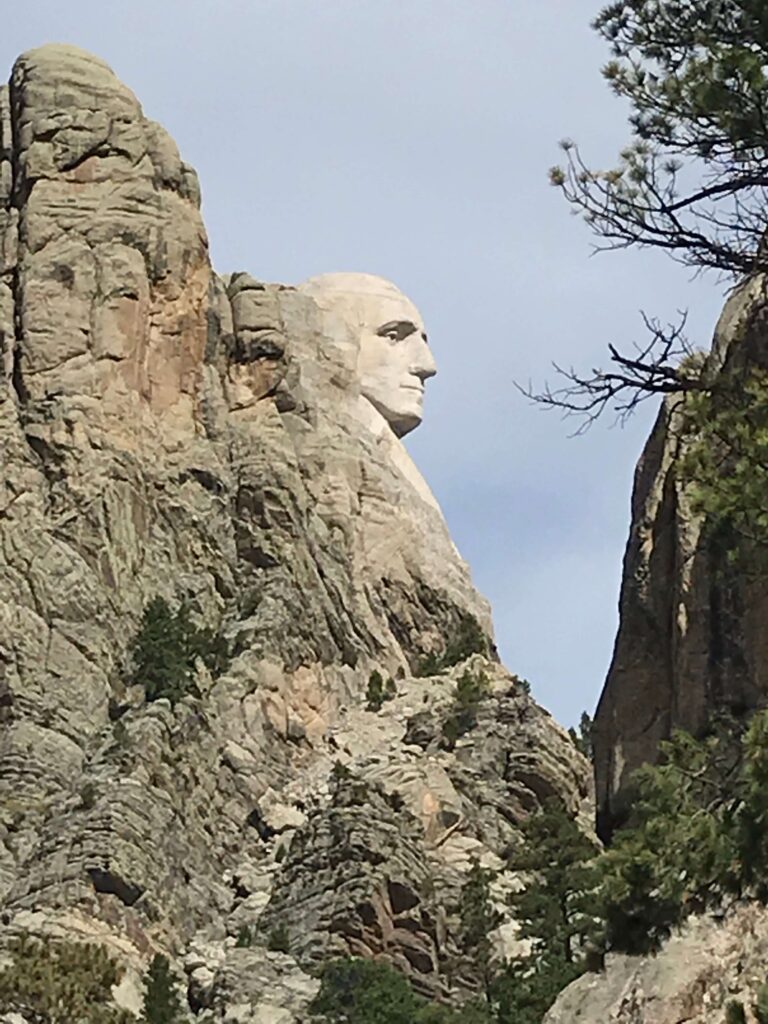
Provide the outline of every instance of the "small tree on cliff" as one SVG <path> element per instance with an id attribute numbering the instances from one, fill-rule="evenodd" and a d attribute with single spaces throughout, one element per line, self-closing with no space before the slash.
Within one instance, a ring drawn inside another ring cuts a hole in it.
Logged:
<path id="1" fill-rule="evenodd" d="M 513 914 L 520 926 L 520 936 L 531 941 L 531 955 L 513 960 L 494 982 L 493 999 L 500 1024 L 539 1024 L 544 1014 L 561 990 L 585 969 L 588 944 L 598 938 L 601 930 L 596 897 L 598 879 L 595 863 L 598 851 L 559 802 L 551 801 L 524 823 L 520 841 L 509 857 L 508 865 L 511 870 L 520 872 L 525 880 L 523 889 L 510 898 Z"/>
<path id="2" fill-rule="evenodd" d="M 74 1021 L 91 1024 L 135 1024 L 135 1016 L 118 1008 L 112 1003 L 112 988 L 120 979 L 122 971 L 102 946 L 88 943 L 40 941 L 25 937 L 11 942 L 7 950 L 13 962 L 0 969 L 0 1014 L 18 1015 L 37 1024 L 70 1024 Z"/>
<path id="3" fill-rule="evenodd" d="M 597 249 L 654 248 L 696 271 L 712 269 L 736 279 L 768 270 L 768 246 L 764 243 L 768 211 L 768 9 L 763 0 L 619 0 L 604 7 L 593 24 L 613 53 L 602 73 L 614 92 L 629 103 L 632 136 L 612 170 L 591 170 L 575 143 L 563 142 L 564 164 L 550 170 L 550 180 L 598 236 Z M 524 389 L 533 400 L 582 417 L 582 429 L 608 409 L 626 417 L 642 401 L 657 394 L 709 391 L 715 382 L 704 377 L 684 333 L 685 318 L 673 326 L 645 317 L 649 337 L 631 353 L 609 345 L 610 367 L 585 373 L 557 367 L 563 385 L 540 392 Z"/>
<path id="4" fill-rule="evenodd" d="M 168 959 L 163 954 L 157 954 L 152 960 L 145 979 L 145 989 L 143 1018 L 146 1024 L 181 1024 L 183 1017 L 182 1005 L 177 990 L 176 982 L 172 973 Z"/>
<path id="5" fill-rule="evenodd" d="M 495 877 L 495 871 L 484 869 L 476 858 L 472 864 L 461 892 L 459 905 L 460 927 L 459 939 L 462 951 L 472 964 L 487 1001 L 492 999 L 492 984 L 497 970 L 491 961 L 493 952 L 490 934 L 502 921 L 501 914 L 494 908 L 491 896 L 491 884 Z"/>
<path id="6" fill-rule="evenodd" d="M 144 686 L 147 700 L 152 701 L 161 698 L 169 699 L 173 704 L 194 690 L 194 667 L 198 657 L 215 676 L 225 670 L 228 660 L 228 650 L 225 638 L 209 629 L 195 627 L 191 621 L 188 608 L 183 602 L 174 614 L 164 598 L 155 597 L 146 605 L 138 632 L 131 643 L 129 651 L 132 663 L 131 680 Z"/>
<path id="7" fill-rule="evenodd" d="M 526 886 L 510 898 L 514 916 L 520 923 L 520 936 L 531 940 L 533 955 L 548 960 L 561 960 L 570 965 L 579 960 L 588 941 L 595 935 L 598 925 L 594 907 L 597 878 L 594 864 L 598 851 L 594 844 L 580 829 L 573 818 L 558 801 L 552 800 L 524 823 L 520 843 L 512 852 L 508 861 L 509 870 L 524 872 L 528 879 Z"/>
<path id="8" fill-rule="evenodd" d="M 633 954 L 654 951 L 688 913 L 721 903 L 726 895 L 747 896 L 768 902 L 768 710 L 756 713 L 744 732 L 733 722 L 720 723 L 701 741 L 679 731 L 662 747 L 660 764 L 642 768 L 634 776 L 635 797 L 630 825 L 616 835 L 612 848 L 601 858 L 601 899 L 606 925 L 608 947 Z"/>

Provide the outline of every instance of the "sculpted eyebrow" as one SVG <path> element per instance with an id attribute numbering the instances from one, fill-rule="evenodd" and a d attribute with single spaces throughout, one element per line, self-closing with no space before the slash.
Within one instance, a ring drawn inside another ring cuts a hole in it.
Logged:
<path id="1" fill-rule="evenodd" d="M 389 321 L 379 327 L 376 333 L 380 336 L 383 336 L 394 329 L 396 329 L 398 334 L 398 339 L 401 340 L 417 330 L 416 325 L 412 322 L 407 320 Z"/>

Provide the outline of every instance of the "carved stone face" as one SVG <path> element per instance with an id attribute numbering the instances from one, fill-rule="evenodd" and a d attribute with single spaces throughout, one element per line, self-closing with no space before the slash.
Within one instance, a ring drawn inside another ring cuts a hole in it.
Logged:
<path id="1" fill-rule="evenodd" d="M 357 367 L 362 395 L 378 410 L 398 437 L 403 436 L 421 423 L 425 381 L 436 373 L 436 366 L 427 342 L 427 337 L 420 314 L 413 304 L 392 283 L 373 275 L 344 273 L 323 275 L 308 280 L 301 288 L 311 294 L 322 308 L 331 309 L 343 318 L 360 337 L 360 346 Z"/>

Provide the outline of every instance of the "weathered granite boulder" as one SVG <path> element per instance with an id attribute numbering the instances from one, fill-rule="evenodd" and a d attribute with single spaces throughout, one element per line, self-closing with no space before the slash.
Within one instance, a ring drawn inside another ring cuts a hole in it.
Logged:
<path id="1" fill-rule="evenodd" d="M 768 953 L 768 910 L 756 904 L 738 906 L 724 918 L 702 917 L 690 919 L 656 956 L 644 957 L 608 955 L 604 973 L 585 974 L 562 993 L 545 1017 L 544 1024 L 665 1024 L 724 1024 L 726 1005 L 731 1001 L 739 1001 L 745 1010 L 748 1024 L 758 1021 L 751 1011 L 759 989 L 766 984 L 766 957 Z"/>
<path id="2" fill-rule="evenodd" d="M 410 974 L 423 991 L 453 999 L 441 960 L 452 948 L 457 894 L 474 857 L 497 869 L 503 905 L 505 849 L 521 819 L 550 795 L 589 818 L 589 768 L 566 735 L 495 659 L 489 609 L 455 548 L 439 508 L 397 436 L 418 422 L 423 381 L 435 371 L 425 358 L 412 373 L 410 408 L 395 430 L 360 383 L 359 358 L 364 325 L 339 315 L 312 289 L 262 284 L 244 273 L 219 278 L 210 267 L 196 179 L 163 129 L 145 118 L 136 99 L 100 60 L 73 48 L 52 45 L 21 56 L 0 96 L 0 744 L 0 947 L 18 933 L 103 935 L 132 967 L 133 1006 L 140 997 L 140 972 L 157 949 L 186 965 L 191 1005 L 219 1020 L 297 1020 L 317 986 L 305 972 L 334 950 L 386 957 Z M 176 702 L 145 699 L 144 685 L 131 673 L 130 646 L 148 602 L 158 596 L 225 640 L 231 658 L 214 676 L 198 658 L 193 691 Z M 451 748 L 441 738 L 461 670 L 487 672 L 490 687 L 474 727 Z M 486 653 L 425 679 L 413 675 L 425 654 L 443 652 L 468 620 L 478 624 Z M 378 344 L 426 344 L 416 310 L 390 285 L 372 303 L 394 302 L 403 313 L 374 332 Z M 365 689 L 374 670 L 394 679 L 397 693 L 377 714 L 366 709 Z M 277 923 L 294 937 L 290 956 L 265 949 Z M 338 763 L 349 775 L 355 799 L 338 792 Z"/>

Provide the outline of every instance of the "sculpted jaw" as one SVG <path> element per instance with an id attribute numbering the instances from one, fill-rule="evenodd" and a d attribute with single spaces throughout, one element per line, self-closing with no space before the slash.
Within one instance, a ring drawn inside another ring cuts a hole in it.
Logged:
<path id="1" fill-rule="evenodd" d="M 424 381 L 435 374 L 436 369 L 421 316 L 413 304 L 392 283 L 371 274 L 324 274 L 310 280 L 300 287 L 311 293 L 321 307 L 334 310 L 359 334 L 360 346 L 357 367 L 361 392 L 387 422 L 398 437 L 402 437 L 420 424 L 423 414 Z"/>

